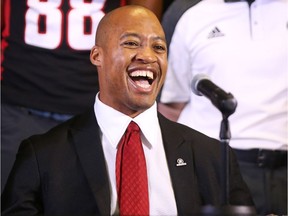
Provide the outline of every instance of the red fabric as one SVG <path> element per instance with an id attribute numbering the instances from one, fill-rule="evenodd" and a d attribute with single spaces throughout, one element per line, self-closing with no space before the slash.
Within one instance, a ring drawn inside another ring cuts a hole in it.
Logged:
<path id="1" fill-rule="evenodd" d="M 120 6 L 124 6 L 128 4 L 126 0 L 121 0 L 120 2 Z"/>
<path id="2" fill-rule="evenodd" d="M 128 215 L 149 215 L 149 207 L 148 188 L 147 173 L 145 157 L 140 136 L 140 128 L 135 122 L 131 122 L 128 127 L 119 144 L 117 153 L 116 164 L 116 174 L 117 188 L 119 208 L 121 216 Z"/>
<path id="3" fill-rule="evenodd" d="M 10 0 L 2 0 L 1 5 L 1 78 L 0 78 L 2 81 L 2 74 L 4 71 L 2 64 L 4 60 L 4 50 L 8 47 L 8 43 L 6 40 L 6 39 L 10 34 L 10 9 L 11 5 L 10 4 Z"/>

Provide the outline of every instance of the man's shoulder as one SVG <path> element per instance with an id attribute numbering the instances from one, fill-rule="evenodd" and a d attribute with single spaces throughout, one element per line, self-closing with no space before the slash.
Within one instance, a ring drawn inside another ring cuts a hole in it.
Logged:
<path id="1" fill-rule="evenodd" d="M 96 118 L 94 114 L 94 109 L 90 109 L 85 112 L 77 115 L 66 121 L 52 128 L 46 132 L 42 134 L 36 134 L 30 137 L 25 140 L 27 142 L 36 143 L 40 145 L 45 145 L 45 143 L 49 143 L 49 145 L 53 145 L 53 143 L 59 143 L 69 139 L 69 136 L 73 133 L 81 132 L 82 131 L 97 130 L 98 126 Z"/>

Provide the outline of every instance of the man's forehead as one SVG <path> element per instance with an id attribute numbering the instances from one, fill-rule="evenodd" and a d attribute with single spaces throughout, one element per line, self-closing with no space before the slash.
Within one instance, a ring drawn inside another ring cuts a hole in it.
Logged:
<path id="1" fill-rule="evenodd" d="M 113 24 L 111 23 L 123 26 L 128 25 L 134 25 L 138 23 L 155 23 L 159 21 L 155 14 L 151 11 L 141 6 L 133 5 L 127 5 L 129 6 L 120 7 L 109 13 L 103 19 L 107 19 L 108 23 Z M 159 24 L 161 26 L 160 21 Z"/>
<path id="2" fill-rule="evenodd" d="M 127 35 L 138 37 L 142 34 L 146 36 L 149 35 L 149 37 L 154 34 L 156 35 L 152 37 L 154 37 L 165 41 L 165 36 L 161 24 L 155 14 L 147 9 L 142 7 L 134 6 L 128 7 L 130 6 L 124 6 L 113 11 L 107 14 L 100 23 L 98 27 L 99 32 L 103 33 L 105 35 L 112 32 L 111 36 L 120 36 L 121 38 Z"/>

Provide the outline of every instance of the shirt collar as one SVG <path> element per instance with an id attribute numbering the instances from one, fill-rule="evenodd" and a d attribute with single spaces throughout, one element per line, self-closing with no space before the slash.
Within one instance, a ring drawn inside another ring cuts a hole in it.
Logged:
<path id="1" fill-rule="evenodd" d="M 134 118 L 134 119 L 120 112 L 105 104 L 99 100 L 99 93 L 98 93 L 95 100 L 94 109 L 97 120 L 102 133 L 106 136 L 111 145 L 116 148 L 120 140 L 129 124 L 132 120 L 137 123 L 141 130 L 141 135 L 147 140 L 151 147 L 156 144 L 156 141 L 160 128 L 157 115 L 157 106 L 156 102 L 148 109 Z"/>

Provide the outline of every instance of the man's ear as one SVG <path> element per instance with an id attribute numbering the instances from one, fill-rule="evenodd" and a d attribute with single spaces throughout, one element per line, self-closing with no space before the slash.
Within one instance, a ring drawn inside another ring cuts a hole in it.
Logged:
<path id="1" fill-rule="evenodd" d="M 99 46 L 95 45 L 91 50 L 90 55 L 90 60 L 92 64 L 98 67 L 100 67 L 102 63 L 102 50 Z"/>

